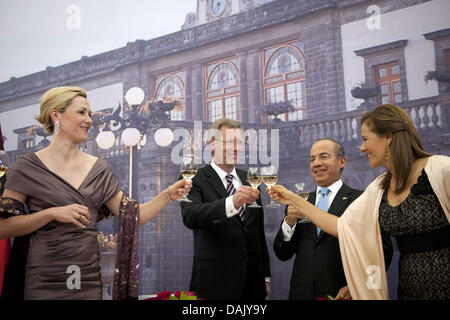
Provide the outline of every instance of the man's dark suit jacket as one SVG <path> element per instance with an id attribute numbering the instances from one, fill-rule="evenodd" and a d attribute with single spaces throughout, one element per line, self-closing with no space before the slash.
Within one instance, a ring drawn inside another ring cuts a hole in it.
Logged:
<path id="1" fill-rule="evenodd" d="M 193 203 L 181 202 L 183 224 L 194 232 L 194 256 L 190 290 L 195 292 L 200 298 L 209 299 L 240 299 L 246 290 L 245 296 L 255 299 L 262 299 L 266 298 L 265 277 L 270 277 L 270 267 L 268 250 L 264 230 L 264 217 L 262 208 L 245 208 L 243 222 L 238 215 L 228 218 L 225 213 L 225 200 L 227 196 L 226 190 L 218 175 L 210 164 L 198 170 L 193 180 L 193 185 L 188 197 Z M 246 181 L 246 171 L 235 169 L 243 185 L 249 185 Z M 257 202 L 261 205 L 259 198 Z"/>
<path id="2" fill-rule="evenodd" d="M 340 289 L 346 285 L 346 281 L 343 269 L 340 252 L 338 239 L 322 231 L 321 231 L 318 237 L 316 226 L 312 223 L 297 223 L 295 231 L 290 241 L 284 241 L 281 226 L 274 241 L 273 248 L 276 255 L 280 260 L 284 261 L 288 260 L 295 254 L 295 258 L 290 285 L 289 299 L 297 300 L 302 299 L 312 300 L 318 297 L 322 297 L 328 295 L 335 297 Z M 349 205 L 363 192 L 349 187 L 344 183 L 339 190 L 329 208 L 328 212 L 336 216 L 341 216 Z M 389 237 L 383 237 L 383 246 L 386 242 L 385 255 L 385 260 L 390 262 L 392 255 L 392 244 Z M 308 199 L 310 203 L 315 204 L 316 198 L 316 192 L 310 192 Z"/>

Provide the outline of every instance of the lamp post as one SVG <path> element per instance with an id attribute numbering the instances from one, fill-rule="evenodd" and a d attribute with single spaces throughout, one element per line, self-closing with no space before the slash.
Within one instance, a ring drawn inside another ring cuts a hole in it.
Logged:
<path id="1" fill-rule="evenodd" d="M 169 146 L 173 139 L 173 132 L 168 128 L 160 128 L 164 121 L 168 119 L 166 112 L 174 108 L 177 102 L 166 103 L 159 101 L 157 103 L 148 101 L 142 105 L 145 97 L 144 91 L 138 87 L 132 87 L 127 92 L 124 97 L 129 107 L 129 112 L 127 116 L 120 116 L 121 107 L 120 104 L 113 113 L 102 118 L 95 125 L 100 126 L 104 124 L 103 128 L 98 134 L 96 138 L 97 145 L 103 149 L 109 149 L 115 144 L 116 138 L 111 128 L 110 123 L 114 126 L 121 126 L 117 130 L 122 129 L 121 142 L 129 148 L 129 196 L 133 198 L 133 175 L 135 164 L 133 157 L 133 149 L 136 150 L 138 145 L 141 146 L 145 145 L 146 139 L 146 133 L 152 128 L 158 128 L 155 133 L 155 142 L 161 146 Z"/>

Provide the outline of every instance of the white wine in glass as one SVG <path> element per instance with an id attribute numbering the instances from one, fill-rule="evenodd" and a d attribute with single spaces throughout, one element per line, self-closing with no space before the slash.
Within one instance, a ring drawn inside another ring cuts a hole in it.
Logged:
<path id="1" fill-rule="evenodd" d="M 198 165 L 194 161 L 194 156 L 188 155 L 183 158 L 180 168 L 180 172 L 181 174 L 188 182 L 192 180 L 196 174 L 198 169 Z M 182 198 L 179 198 L 178 201 L 189 202 L 193 202 L 187 198 L 187 195 L 184 191 Z"/>
<path id="2" fill-rule="evenodd" d="M 6 178 L 7 169 L 6 167 L 0 165 L 0 177 L 1 179 L 4 175 Z"/>
<path id="3" fill-rule="evenodd" d="M 302 182 L 303 183 L 297 183 L 295 184 L 296 194 L 306 200 L 308 199 L 309 193 L 306 189 L 306 183 Z M 308 218 L 303 216 L 303 218 L 299 219 L 298 223 L 309 223 L 311 222 Z"/>
<path id="4" fill-rule="evenodd" d="M 256 167 L 251 167 L 248 169 L 247 176 L 247 182 L 253 187 L 251 188 L 257 189 L 259 185 L 260 185 L 262 181 L 262 177 L 260 174 L 260 169 Z M 252 201 L 254 202 L 247 207 L 256 208 L 262 208 L 255 202 L 257 201 Z"/>
<path id="5" fill-rule="evenodd" d="M 197 171 L 198 170 L 192 170 L 186 169 L 188 170 L 182 170 L 181 172 L 181 176 L 182 174 L 183 178 L 192 180 L 192 178 L 196 175 Z"/>
<path id="6" fill-rule="evenodd" d="M 278 171 L 276 167 L 272 166 L 262 167 L 262 172 L 263 182 L 270 188 L 277 183 L 278 177 L 277 171 L 278 173 Z M 279 207 L 281 206 L 277 203 L 271 198 L 271 199 L 270 203 L 265 207 L 269 208 L 274 208 Z"/>
<path id="7" fill-rule="evenodd" d="M 8 155 L 6 151 L 0 150 L 0 178 L 4 177 L 4 175 L 6 179 L 7 170 L 9 163 L 9 159 Z"/>

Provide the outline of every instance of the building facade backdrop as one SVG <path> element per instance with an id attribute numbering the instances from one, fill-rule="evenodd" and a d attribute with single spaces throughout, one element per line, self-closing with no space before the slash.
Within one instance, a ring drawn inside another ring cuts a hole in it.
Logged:
<path id="1" fill-rule="evenodd" d="M 314 188 L 308 165 L 309 148 L 317 138 L 330 137 L 340 141 L 346 149 L 348 163 L 341 178 L 354 188 L 365 188 L 382 170 L 369 168 L 366 158 L 359 152 L 361 115 L 381 103 L 396 103 L 411 115 L 428 152 L 450 155 L 449 107 L 450 103 L 450 22 L 446 15 L 450 10 L 450 2 L 443 0 L 385 0 L 375 1 L 353 0 L 284 0 L 274 1 L 228 0 L 224 1 L 198 0 L 197 13 L 189 13 L 180 31 L 160 38 L 131 42 L 125 47 L 82 59 L 71 63 L 0 83 L 0 120 L 6 140 L 5 147 L 13 161 L 27 150 L 38 150 L 46 145 L 51 138 L 30 134 L 34 116 L 39 113 L 39 98 L 49 88 L 62 85 L 77 85 L 87 90 L 92 110 L 111 110 L 124 103 L 123 96 L 130 87 L 138 86 L 145 90 L 146 99 L 183 101 L 181 107 L 171 112 L 166 125 L 175 131 L 178 127 L 193 129 L 200 122 L 203 129 L 220 116 L 241 121 L 245 129 L 267 130 L 269 153 L 257 159 L 260 164 L 274 156 L 271 152 L 271 137 L 278 129 L 279 167 L 279 183 L 291 188 L 296 182 L 305 181 L 310 189 Z M 192 232 L 183 226 L 178 203 L 171 203 L 158 217 L 140 228 L 140 259 L 141 271 L 140 294 L 149 294 L 164 290 L 188 290 L 192 259 Z M 146 145 L 139 150 L 135 158 L 137 166 L 133 182 L 135 198 L 142 202 L 150 199 L 179 177 L 179 165 L 173 162 L 172 152 L 180 140 L 175 139 L 169 147 L 158 147 L 149 133 Z M 287 299 L 293 261 L 279 262 L 273 253 L 272 243 L 284 215 L 283 209 L 265 209 L 265 227 L 271 260 L 271 299 Z M 98 149 L 93 130 L 90 139 L 80 148 L 108 160 L 119 179 L 121 189 L 128 193 L 128 151 L 118 138 L 111 150 Z M 294 105 L 294 111 L 274 116 L 260 113 L 261 105 L 289 101 Z M 397 252 L 388 274 L 391 297 L 396 298 Z M 99 226 L 106 230 L 114 230 L 114 221 Z M 249 167 L 249 150 L 242 166 Z M 269 202 L 266 192 L 262 191 L 263 201 Z"/>

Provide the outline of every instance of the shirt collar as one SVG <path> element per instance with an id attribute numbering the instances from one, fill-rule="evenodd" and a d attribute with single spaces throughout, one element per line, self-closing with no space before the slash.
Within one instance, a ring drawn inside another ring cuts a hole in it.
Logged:
<path id="1" fill-rule="evenodd" d="M 212 167 L 216 172 L 221 180 L 224 180 L 228 174 L 227 172 L 226 172 L 215 164 L 214 160 L 210 162 Z M 237 177 L 237 174 L 235 166 L 230 174 L 233 175 L 234 179 L 238 178 Z"/>
<path id="2" fill-rule="evenodd" d="M 331 193 L 336 194 L 339 190 L 342 187 L 343 183 L 341 179 L 340 179 L 328 187 Z M 317 197 L 320 193 L 321 186 L 317 186 L 316 191 L 316 193 Z"/>

